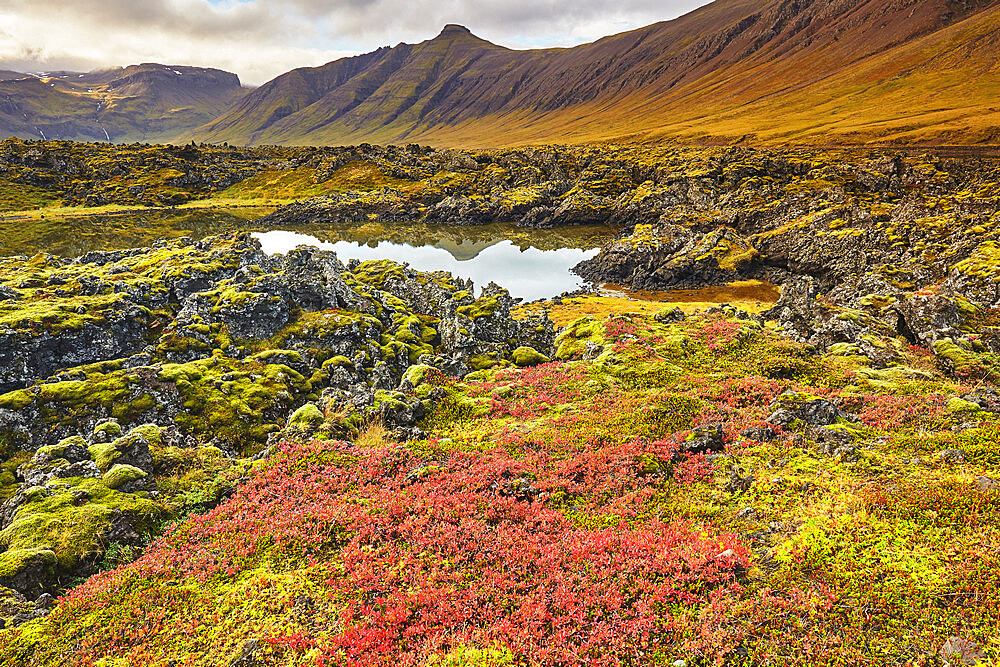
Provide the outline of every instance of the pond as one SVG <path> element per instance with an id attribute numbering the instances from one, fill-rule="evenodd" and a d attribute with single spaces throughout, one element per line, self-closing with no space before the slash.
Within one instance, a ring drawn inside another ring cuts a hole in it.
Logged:
<path id="1" fill-rule="evenodd" d="M 548 230 L 523 229 L 507 223 L 471 226 L 369 223 L 360 225 L 301 225 L 290 228 L 269 228 L 253 222 L 269 211 L 258 209 L 217 209 L 200 211 L 190 210 L 82 217 L 11 220 L 0 221 L 0 255 L 31 255 L 41 251 L 72 258 L 89 251 L 147 246 L 157 239 L 190 236 L 196 239 L 236 230 L 251 231 L 267 253 L 285 253 L 299 245 L 309 245 L 336 252 L 341 261 L 385 259 L 408 263 L 414 270 L 446 270 L 456 276 L 472 279 L 478 290 L 493 281 L 509 290 L 512 296 L 528 301 L 552 297 L 584 287 L 585 282 L 571 271 L 573 266 L 593 256 L 617 233 L 613 227 L 591 225 Z"/>
<path id="2" fill-rule="evenodd" d="M 544 249 L 532 246 L 520 246 L 505 238 L 489 242 L 467 240 L 457 243 L 431 243 L 420 245 L 387 241 L 361 243 L 354 241 L 327 242 L 310 235 L 284 230 L 255 233 L 265 251 L 271 253 L 284 253 L 300 245 L 308 245 L 335 252 L 342 261 L 387 259 L 408 264 L 415 269 L 423 271 L 441 270 L 472 280 L 478 291 L 493 281 L 508 290 L 513 297 L 528 301 L 549 298 L 584 287 L 585 281 L 570 271 L 577 263 L 597 255 L 599 249 L 562 248 Z"/>

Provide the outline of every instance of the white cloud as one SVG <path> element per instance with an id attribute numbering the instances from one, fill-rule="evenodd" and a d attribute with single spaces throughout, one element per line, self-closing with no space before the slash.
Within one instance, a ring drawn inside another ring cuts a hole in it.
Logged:
<path id="1" fill-rule="evenodd" d="M 238 73 L 246 83 L 259 84 L 294 67 L 319 65 L 341 57 L 404 41 L 415 42 L 433 37 L 445 23 L 461 23 L 483 38 L 511 47 L 569 46 L 679 15 L 701 4 L 705 0 L 578 0 L 571 5 L 553 0 L 215 0 L 0 0 L 0 67 L 14 69 L 88 69 L 145 62 L 216 67 Z"/>

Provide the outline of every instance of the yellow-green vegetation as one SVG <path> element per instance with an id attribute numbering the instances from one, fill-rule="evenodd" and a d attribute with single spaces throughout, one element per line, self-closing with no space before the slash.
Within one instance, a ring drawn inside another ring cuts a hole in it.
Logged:
<path id="1" fill-rule="evenodd" d="M 302 167 L 286 170 L 268 170 L 247 179 L 215 195 L 209 202 L 235 202 L 247 200 L 269 203 L 294 200 L 329 194 L 334 192 L 365 191 L 402 184 L 407 182 L 384 177 L 376 165 L 369 163 L 352 163 L 333 173 L 328 180 L 319 181 L 320 176 L 316 168 Z"/>
<path id="2" fill-rule="evenodd" d="M 523 346 L 514 350 L 511 356 L 511 360 L 517 367 L 528 367 L 550 362 L 552 360 L 547 356 L 530 347 Z"/>
<path id="3" fill-rule="evenodd" d="M 163 381 L 173 383 L 183 402 L 185 413 L 177 418 L 177 425 L 187 431 L 205 436 L 220 436 L 246 449 L 266 439 L 268 433 L 278 430 L 278 416 L 311 392 L 312 386 L 309 380 L 296 371 L 281 364 L 243 363 L 217 355 L 206 359 L 180 364 L 164 364 L 157 377 Z"/>
<path id="4" fill-rule="evenodd" d="M 0 325 L 3 329 L 0 412 L 0 498 L 11 501 L 0 534 L 0 586 L 59 592 L 72 577 L 108 569 L 70 592 L 50 615 L 0 630 L 0 665 L 89 664 L 113 655 L 124 664 L 231 664 L 245 654 L 259 664 L 594 664 L 622 659 L 639 664 L 933 664 L 949 636 L 973 640 L 988 661 L 998 659 L 995 642 L 1000 463 L 996 291 L 988 260 L 997 226 L 990 211 L 992 164 L 833 151 L 587 146 L 554 149 L 542 159 L 528 151 L 437 152 L 415 148 L 321 150 L 290 168 L 262 167 L 244 193 L 287 193 L 331 181 L 351 187 L 284 210 L 356 215 L 365 230 L 391 227 L 396 216 L 461 220 L 519 211 L 539 224 L 558 224 L 626 211 L 635 225 L 590 266 L 637 288 L 717 282 L 762 275 L 788 278 L 783 289 L 759 280 L 701 288 L 574 297 L 523 306 L 512 321 L 510 296 L 490 287 L 479 298 L 459 278 L 382 261 L 345 264 L 313 248 L 267 257 L 247 235 L 161 243 L 147 250 L 99 253 L 74 263 L 48 256 L 0 260 Z M 528 317 L 546 312 L 562 327 L 555 338 L 546 321 Z"/>
<path id="5" fill-rule="evenodd" d="M 418 230 L 398 226 L 400 220 L 419 225 L 513 222 L 544 227 L 628 220 L 632 230 L 596 259 L 583 263 L 584 277 L 647 291 L 760 278 L 766 267 L 813 266 L 831 280 L 846 280 L 859 271 L 851 257 L 861 248 L 867 255 L 866 272 L 901 290 L 914 291 L 924 287 L 919 268 L 932 261 L 988 286 L 997 278 L 990 269 L 998 219 L 993 215 L 1000 179 L 995 158 L 951 159 L 946 153 L 872 152 L 858 150 L 703 148 L 656 145 L 612 144 L 465 151 L 370 145 L 343 148 L 101 147 L 55 142 L 39 144 L 11 141 L 0 152 L 0 164 L 7 164 L 4 178 L 13 183 L 34 183 L 75 204 L 94 203 L 93 213 L 127 212 L 128 206 L 151 205 L 183 195 L 185 207 L 215 207 L 269 204 L 277 209 L 261 225 L 313 225 L 307 230 L 325 239 L 412 241 Z M 4 222 L 4 253 L 27 253 L 39 247 L 91 249 L 94 243 L 129 245 L 113 238 L 123 232 L 137 244 L 190 231 L 201 237 L 204 228 L 230 229 L 265 211 L 248 209 L 176 212 L 177 226 L 150 218 L 131 229 L 107 215 L 96 229 L 71 220 L 87 208 L 31 212 L 29 224 L 17 219 Z M 26 166 L 32 150 L 72 162 L 82 175 L 102 174 L 100 182 Z M 518 237 L 507 228 L 497 238 Z"/>
<path id="6" fill-rule="evenodd" d="M 994 601 L 1000 496 L 990 480 L 1000 477 L 996 414 L 964 398 L 974 389 L 927 366 L 923 353 L 902 349 L 902 362 L 922 375 L 884 375 L 879 386 L 866 383 L 872 369 L 856 355 L 818 354 L 755 322 L 702 313 L 671 324 L 636 313 L 576 321 L 561 334 L 559 363 L 478 371 L 458 381 L 427 365 L 410 367 L 400 392 L 381 392 L 376 400 L 401 405 L 415 398 L 427 406 L 424 437 L 398 445 L 379 423 L 361 424 L 355 443 L 286 444 L 210 516 L 188 518 L 135 563 L 93 579 L 71 593 L 50 615 L 12 630 L 0 630 L 0 664 L 43 665 L 60 655 L 76 665 L 112 653 L 128 664 L 158 664 L 195 654 L 194 664 L 219 664 L 249 651 L 260 664 L 286 665 L 351 656 L 375 664 L 414 654 L 422 664 L 579 664 L 628 652 L 645 662 L 826 665 L 932 661 L 949 636 L 973 640 L 986 661 L 999 657 L 991 640 L 1000 612 Z M 554 614 L 555 627 L 527 624 L 516 611 L 526 604 L 584 606 L 599 627 L 621 629 L 608 636 Z M 181 450 L 155 445 L 157 465 L 180 470 L 213 469 L 213 449 Z M 623 576 L 635 602 L 666 593 L 660 583 L 686 591 L 675 605 L 623 605 L 603 593 Z M 292 414 L 292 423 L 308 429 L 328 418 L 310 403 Z M 654 643 L 635 641 L 626 629 L 649 621 Z M 673 548 L 683 554 L 676 569 L 647 571 L 654 561 L 665 568 Z M 22 558 L 50 545 L 33 542 L 7 558 Z M 784 411 L 796 417 L 785 426 L 770 415 Z M 142 636 L 122 640 L 133 627 L 146 628 Z M 577 549 L 587 567 L 571 567 Z M 359 601 L 379 596 L 381 608 Z"/>
<path id="7" fill-rule="evenodd" d="M 71 571 L 79 565 L 81 559 L 91 557 L 96 558 L 104 551 L 107 529 L 112 518 L 121 515 L 133 521 L 134 527 L 149 529 L 158 517 L 159 509 L 152 501 L 132 494 L 118 493 L 107 480 L 85 479 L 62 479 L 28 490 L 26 503 L 22 504 L 13 519 L 0 533 L 0 546 L 7 552 L 52 551 L 65 571 Z"/>
<path id="8" fill-rule="evenodd" d="M 18 211 L 44 208 L 58 201 L 57 197 L 51 192 L 42 188 L 26 184 L 15 183 L 0 178 L 0 213 L 12 211 Z"/>
<path id="9" fill-rule="evenodd" d="M 410 408 L 392 388 L 421 356 L 465 353 L 456 363 L 475 368 L 546 363 L 548 358 L 525 343 L 545 348 L 552 341 L 544 325 L 517 325 L 506 317 L 513 300 L 497 290 L 477 299 L 448 273 L 420 273 L 388 261 L 363 263 L 349 270 L 331 254 L 299 249 L 280 259 L 265 254 L 247 234 L 237 234 L 198 241 L 163 241 L 148 249 L 94 253 L 77 262 L 46 255 L 2 260 L 0 322 L 3 332 L 0 375 L 0 411 L 0 498 L 6 503 L 0 528 L 1 586 L 11 586 L 27 595 L 64 591 L 73 578 L 133 561 L 150 539 L 189 514 L 207 511 L 229 496 L 259 458 L 273 452 L 279 438 L 339 437 L 380 446 L 397 434 L 381 418 Z M 373 394 L 376 401 L 338 404 L 351 390 Z M 453 319 L 451 339 L 444 340 L 442 319 L 427 312 L 439 312 Z M 0 619 L 22 622 L 24 618 L 0 609 Z M 483 338 L 505 331 L 502 341 Z"/>
<path id="10" fill-rule="evenodd" d="M 780 295 L 776 287 L 757 281 L 740 281 L 724 286 L 685 290 L 633 292 L 629 290 L 609 289 L 603 294 L 564 298 L 558 302 L 542 301 L 518 306 L 512 313 L 517 317 L 545 313 L 558 326 L 566 326 L 582 315 L 590 315 L 600 319 L 610 315 L 632 313 L 654 315 L 668 308 L 677 308 L 686 313 L 690 314 L 714 307 L 722 302 L 749 313 L 758 313 L 773 307 Z"/>
<path id="11" fill-rule="evenodd" d="M 117 207 L 156 206 L 176 206 L 194 199 L 202 199 L 264 169 L 271 163 L 290 157 L 297 152 L 292 149 L 242 149 L 221 147 L 92 144 L 61 141 L 38 142 L 8 139 L 0 143 L 0 211 L 14 212 L 62 206 L 95 208 L 95 212 L 111 212 Z"/>

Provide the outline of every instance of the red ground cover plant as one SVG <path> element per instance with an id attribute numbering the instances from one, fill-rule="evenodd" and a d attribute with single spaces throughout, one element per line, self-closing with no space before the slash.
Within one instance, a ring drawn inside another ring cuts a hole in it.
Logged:
<path id="1" fill-rule="evenodd" d="M 691 628 L 696 608 L 742 591 L 736 575 L 748 566 L 748 551 L 732 534 L 713 534 L 687 522 L 666 523 L 649 513 L 642 503 L 675 483 L 669 471 L 680 445 L 668 439 L 594 446 L 567 459 L 540 452 L 514 458 L 501 451 L 455 454 L 431 463 L 402 448 L 366 449 L 343 443 L 288 444 L 225 504 L 180 526 L 158 541 L 134 564 L 94 578 L 71 592 L 54 613 L 53 623 L 105 611 L 101 625 L 77 639 L 88 654 L 105 653 L 155 663 L 167 636 L 182 643 L 218 619 L 209 611 L 198 613 L 198 600 L 254 567 L 286 572 L 298 568 L 320 573 L 319 587 L 335 614 L 313 619 L 310 631 L 295 628 L 261 637 L 272 649 L 305 655 L 322 665 L 415 665 L 459 645 L 499 647 L 527 665 L 615 665 L 646 661 L 706 629 Z M 707 461 L 694 455 L 676 467 L 676 478 L 687 485 L 707 474 Z M 197 585 L 168 588 L 164 581 L 198 581 Z M 177 609 L 189 610 L 178 629 Z"/>
<path id="2" fill-rule="evenodd" d="M 491 403 L 490 412 L 491 416 L 511 416 L 521 419 L 531 419 L 544 412 L 548 407 L 568 403 L 582 397 L 578 386 L 585 378 L 584 370 L 559 363 L 550 363 L 527 369 L 507 370 L 498 372 L 493 382 L 480 382 L 472 384 L 471 396 L 490 396 Z M 498 394 L 494 393 L 498 389 L 502 391 Z"/>
<path id="3" fill-rule="evenodd" d="M 860 397 L 860 421 L 866 425 L 883 430 L 890 430 L 917 425 L 935 424 L 944 418 L 946 398 L 940 395 L 925 395 L 868 394 Z"/>
<path id="4" fill-rule="evenodd" d="M 724 320 L 709 320 L 707 323 L 693 332 L 693 337 L 705 345 L 708 350 L 715 351 L 724 350 L 729 344 L 736 340 L 740 327 L 738 323 Z"/>

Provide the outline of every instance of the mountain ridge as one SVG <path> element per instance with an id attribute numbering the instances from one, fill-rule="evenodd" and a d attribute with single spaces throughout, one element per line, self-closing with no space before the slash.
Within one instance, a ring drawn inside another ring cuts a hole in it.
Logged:
<path id="1" fill-rule="evenodd" d="M 483 40 L 465 26 L 449 22 L 435 37 L 415 44 L 401 43 L 317 66 L 292 69 L 252 91 L 242 88 L 236 75 L 208 68 L 181 68 L 149 63 L 99 72 L 0 76 L 0 135 L 78 140 L 200 142 L 246 145 L 308 145 L 420 143 L 464 147 L 617 141 L 662 141 L 699 144 L 922 145 L 1000 143 L 1000 85 L 993 74 L 1000 37 L 1000 0 L 717 0 L 682 16 L 572 47 L 515 50 Z"/>
<path id="2" fill-rule="evenodd" d="M 246 93 L 237 75 L 218 69 L 143 63 L 120 68 L 104 69 L 85 73 L 67 72 L 20 75 L 16 78 L 0 79 L 0 135 L 24 138 L 66 139 L 79 141 L 152 142 L 169 141 L 215 118 Z"/>
<path id="3" fill-rule="evenodd" d="M 274 107 L 277 93 L 295 85 L 285 74 L 260 87 L 238 107 L 189 135 L 195 140 L 282 144 L 421 141 L 457 145 L 497 145 L 554 141 L 606 140 L 634 134 L 648 139 L 679 116 L 693 122 L 703 110 L 725 114 L 776 96 L 775 108 L 800 102 L 801 92 L 841 73 L 861 69 L 881 54 L 911 48 L 914 43 L 984 13 L 996 14 L 997 2 L 870 0 L 861 3 L 838 0 L 814 0 L 790 3 L 754 0 L 719 0 L 680 17 L 570 48 L 515 51 L 481 40 L 464 27 L 450 24 L 435 38 L 413 45 L 403 44 L 311 69 L 319 84 L 310 95 L 294 97 L 300 103 L 276 119 L 265 111 Z M 775 128 L 756 122 L 745 132 L 714 130 L 709 139 L 731 141 Z M 362 67 L 347 80 L 323 86 L 324 72 L 348 73 L 349 65 Z M 706 139 L 680 127 L 666 130 L 667 138 L 698 141 Z"/>

